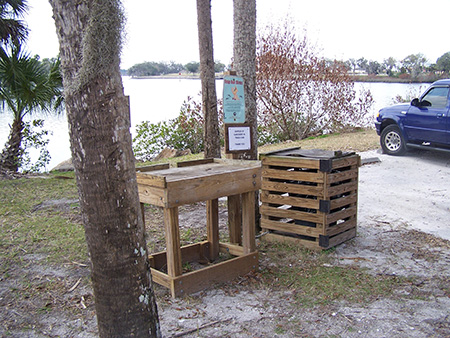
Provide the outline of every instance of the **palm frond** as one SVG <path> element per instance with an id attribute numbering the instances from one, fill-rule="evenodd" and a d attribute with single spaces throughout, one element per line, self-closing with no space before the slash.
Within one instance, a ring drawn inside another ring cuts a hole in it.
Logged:
<path id="1" fill-rule="evenodd" d="M 19 19 L 26 13 L 28 8 L 28 4 L 27 0 L 0 0 L 0 44 L 7 44 L 11 45 L 18 44 L 25 41 L 28 35 L 28 29 L 25 22 Z"/>
<path id="2" fill-rule="evenodd" d="M 19 47 L 11 48 L 10 54 L 5 57 L 0 58 L 0 82 L 1 86 L 0 95 L 0 100 L 5 104 L 13 111 L 17 118 L 23 118 L 26 114 L 41 111 L 48 112 L 54 109 L 54 103 L 61 103 L 62 99 L 62 80 L 59 71 L 59 60 L 51 64 L 50 70 L 36 58 L 31 57 L 28 53 L 22 51 Z"/>

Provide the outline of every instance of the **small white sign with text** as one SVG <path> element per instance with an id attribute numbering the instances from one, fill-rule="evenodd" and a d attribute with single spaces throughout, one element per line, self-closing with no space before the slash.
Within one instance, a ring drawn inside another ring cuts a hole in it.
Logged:
<path id="1" fill-rule="evenodd" d="M 229 151 L 237 151 L 250 150 L 251 146 L 250 127 L 246 126 L 233 127 L 229 126 L 228 129 Z"/>

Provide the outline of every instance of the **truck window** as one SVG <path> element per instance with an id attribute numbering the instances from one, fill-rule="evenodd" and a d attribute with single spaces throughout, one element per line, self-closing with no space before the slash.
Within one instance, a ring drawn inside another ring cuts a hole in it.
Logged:
<path id="1" fill-rule="evenodd" d="M 445 108 L 447 105 L 448 100 L 449 88 L 447 87 L 434 87 L 436 88 L 432 88 L 422 99 L 422 102 L 427 101 L 431 104 L 430 107 L 437 108 Z"/>

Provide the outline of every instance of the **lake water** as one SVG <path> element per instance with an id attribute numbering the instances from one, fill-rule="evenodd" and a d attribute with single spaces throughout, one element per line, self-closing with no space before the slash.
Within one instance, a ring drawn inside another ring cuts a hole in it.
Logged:
<path id="1" fill-rule="evenodd" d="M 194 97 L 197 102 L 201 101 L 199 94 L 201 89 L 201 82 L 197 79 L 132 79 L 124 76 L 123 81 L 125 94 L 130 96 L 131 126 L 131 132 L 134 137 L 136 125 L 143 121 L 157 122 L 174 118 L 178 116 L 181 106 L 188 96 Z M 381 108 L 392 104 L 393 98 L 397 95 L 404 97 L 411 95 L 416 97 L 426 89 L 429 84 L 370 83 L 356 83 L 356 89 L 363 87 L 371 91 L 375 101 L 372 112 L 373 116 Z M 48 146 L 51 157 L 51 161 L 47 168 L 50 169 L 71 156 L 70 150 L 67 119 L 64 113 L 58 116 L 45 115 L 45 128 L 53 133 Z M 3 149 L 9 133 L 9 126 L 12 122 L 12 116 L 7 113 L 0 113 L 0 145 Z M 218 98 L 222 97 L 223 80 L 216 80 L 216 88 Z M 25 120 L 30 120 L 43 117 L 35 115 L 29 116 Z"/>

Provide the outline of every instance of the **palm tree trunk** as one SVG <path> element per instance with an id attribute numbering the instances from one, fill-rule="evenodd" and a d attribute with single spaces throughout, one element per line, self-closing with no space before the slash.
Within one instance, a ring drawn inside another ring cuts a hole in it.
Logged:
<path id="1" fill-rule="evenodd" d="M 22 119 L 14 119 L 13 123 L 8 140 L 2 153 L 0 156 L 0 170 L 4 171 L 17 172 L 18 170 L 21 152 L 21 146 L 23 135 L 24 124 Z"/>
<path id="2" fill-rule="evenodd" d="M 145 237 L 145 230 L 139 202 L 134 159 L 131 145 L 129 101 L 124 95 L 119 64 L 121 17 L 120 2 L 107 0 L 83 0 L 77 1 L 51 0 L 60 46 L 66 106 L 70 129 L 70 141 L 86 238 L 92 266 L 92 277 L 99 333 L 100 337 L 161 337 Z"/>
<path id="3" fill-rule="evenodd" d="M 217 105 L 217 99 L 215 83 L 215 77 L 213 51 L 213 42 L 211 16 L 211 0 L 197 0 L 198 33 L 199 37 L 200 65 L 200 75 L 202 86 L 202 108 L 205 122 L 204 129 L 204 158 L 212 157 L 217 158 L 221 158 Z"/>

